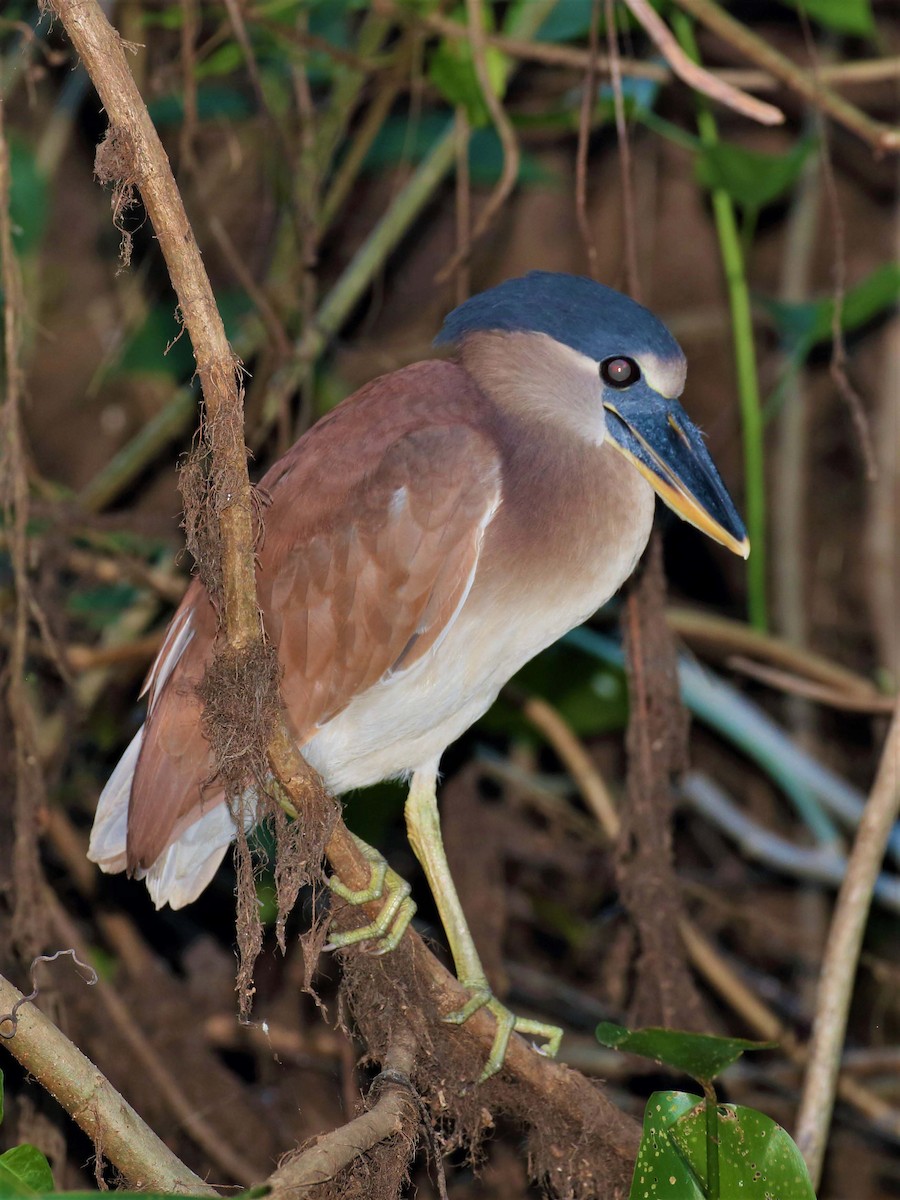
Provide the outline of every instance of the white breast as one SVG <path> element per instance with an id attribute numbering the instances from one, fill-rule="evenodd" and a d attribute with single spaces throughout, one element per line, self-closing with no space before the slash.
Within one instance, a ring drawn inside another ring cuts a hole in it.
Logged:
<path id="1" fill-rule="evenodd" d="M 437 646 L 409 669 L 386 678 L 355 699 L 302 747 L 303 754 L 336 794 L 406 774 L 434 760 L 490 707 L 502 686 L 527 661 L 591 615 L 615 593 L 634 568 L 650 535 L 654 503 L 652 491 L 635 473 L 635 492 L 627 498 L 628 535 L 617 539 L 615 549 L 598 541 L 593 553 L 572 562 L 570 571 L 561 573 L 554 564 L 544 572 L 529 571 L 526 584 L 514 574 L 498 586 L 496 580 L 484 584 L 477 571 L 474 586 L 452 626 Z"/>

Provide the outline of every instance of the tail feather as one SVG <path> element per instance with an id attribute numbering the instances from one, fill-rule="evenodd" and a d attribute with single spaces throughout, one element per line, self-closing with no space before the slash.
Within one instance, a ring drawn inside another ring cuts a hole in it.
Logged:
<path id="1" fill-rule="evenodd" d="M 149 869 L 135 871 L 138 878 L 144 878 L 157 910 L 167 904 L 173 909 L 179 909 L 195 900 L 211 881 L 236 833 L 235 824 L 227 804 L 218 802 L 183 831 L 177 839 L 165 849 Z M 248 824 L 253 825 L 254 816 Z"/>
<path id="2" fill-rule="evenodd" d="M 145 727 L 142 725 L 121 758 L 104 788 L 99 799 L 89 844 L 88 858 L 95 863 L 106 873 L 115 873 L 125 870 L 127 865 L 127 831 L 129 804 L 133 777 L 142 745 Z"/>

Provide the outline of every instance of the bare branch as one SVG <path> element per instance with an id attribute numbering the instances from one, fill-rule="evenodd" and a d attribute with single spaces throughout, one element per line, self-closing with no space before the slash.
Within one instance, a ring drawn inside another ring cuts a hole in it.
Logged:
<path id="1" fill-rule="evenodd" d="M 626 5 L 657 46 L 679 78 L 689 86 L 749 118 L 765 125 L 780 124 L 784 122 L 784 114 L 777 107 L 748 95 L 712 74 L 694 62 L 684 53 L 670 29 L 646 0 L 625 0 Z"/>
<path id="2" fill-rule="evenodd" d="M 159 1191 L 171 1191 L 201 1196 L 216 1196 L 216 1192 L 182 1163 L 157 1136 L 90 1060 L 85 1057 L 33 1004 L 27 1003 L 18 1008 L 16 1037 L 2 1043 L 9 1051 L 67 1111 L 91 1139 L 102 1144 L 104 1152 L 134 1187 Z M 22 993 L 0 975 L 0 1010 L 9 1011 L 24 1000 Z"/>
<path id="3" fill-rule="evenodd" d="M 848 1016 L 860 952 L 875 883 L 883 860 L 888 839 L 900 808 L 900 707 L 898 703 L 887 737 L 875 781 L 850 855 L 845 878 L 839 894 L 821 970 L 817 1008 L 809 1054 L 809 1062 L 797 1122 L 796 1141 L 805 1158 L 814 1187 L 818 1186 L 830 1126 Z"/>
<path id="4" fill-rule="evenodd" d="M 900 149 L 900 129 L 873 119 L 804 70 L 711 0 L 678 0 L 679 6 L 753 62 L 762 67 L 880 152 L 895 152 Z"/>
<path id="5" fill-rule="evenodd" d="M 267 1182 L 272 1200 L 293 1200 L 308 1189 L 331 1180 L 381 1143 L 397 1138 L 407 1138 L 410 1155 L 415 1149 L 414 1131 L 421 1118 L 422 1105 L 409 1077 L 414 1064 L 414 1046 L 409 1044 L 402 1047 L 392 1047 L 385 1056 L 384 1070 L 373 1082 L 368 1095 L 375 1103 L 364 1113 L 316 1141 L 314 1145 L 283 1163 Z"/>

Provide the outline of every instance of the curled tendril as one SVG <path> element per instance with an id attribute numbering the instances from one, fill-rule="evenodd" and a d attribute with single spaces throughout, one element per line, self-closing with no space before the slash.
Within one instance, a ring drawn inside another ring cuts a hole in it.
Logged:
<path id="1" fill-rule="evenodd" d="M 49 963 L 53 962 L 62 956 L 70 956 L 76 966 L 86 973 L 82 977 L 85 983 L 92 986 L 98 982 L 98 976 L 94 968 L 79 959 L 73 948 L 58 951 L 51 955 L 39 955 L 32 960 L 30 971 L 32 990 L 30 994 L 22 996 L 13 1006 L 10 1012 L 0 1015 L 0 1027 L 7 1023 L 11 1024 L 12 1028 L 10 1032 L 5 1032 L 0 1028 L 0 1038 L 10 1040 L 16 1036 L 19 1010 L 24 1004 L 35 1001 L 40 990 L 35 980 L 35 969 L 39 963 Z"/>

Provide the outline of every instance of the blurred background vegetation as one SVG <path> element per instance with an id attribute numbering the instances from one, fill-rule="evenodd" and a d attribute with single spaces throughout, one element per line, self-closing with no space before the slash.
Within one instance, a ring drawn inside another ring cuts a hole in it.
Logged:
<path id="1" fill-rule="evenodd" d="M 699 97 L 681 83 L 625 7 L 586 0 L 514 0 L 481 4 L 490 77 L 505 118 L 498 124 L 474 70 L 464 7 L 444 0 L 108 0 L 104 7 L 131 49 L 129 61 L 171 159 L 234 346 L 245 367 L 247 434 L 257 475 L 320 415 L 370 378 L 426 356 L 444 314 L 466 295 L 533 268 L 586 273 L 639 294 L 674 330 L 690 360 L 685 399 L 749 524 L 754 553 L 748 566 L 660 511 L 685 701 L 696 719 L 676 827 L 676 858 L 689 912 L 748 990 L 802 1039 L 807 1033 L 833 897 L 900 673 L 898 510 L 900 503 L 900 286 L 896 140 L 900 91 L 900 13 L 890 0 L 777 0 L 727 5 L 746 46 L 691 20 L 699 4 L 656 4 L 688 51 L 717 73 L 782 107 L 787 121 L 769 129 Z M 24 695 L 36 753 L 32 781 L 41 869 L 50 887 L 22 919 L 24 835 L 16 819 L 11 706 L 0 725 L 0 875 L 15 937 L 0 940 L 5 966 L 51 944 L 82 944 L 131 1011 L 131 1029 L 103 1016 L 76 983 L 54 978 L 52 999 L 72 1036 L 195 1170 L 223 1177 L 222 1159 L 186 1134 L 176 1101 L 134 1057 L 135 1030 L 254 1179 L 284 1148 L 343 1121 L 361 1086 L 355 1048 L 300 994 L 300 948 L 259 962 L 257 1012 L 272 1032 L 236 1027 L 232 1000 L 233 876 L 227 868 L 185 913 L 154 912 L 141 886 L 98 877 L 83 855 L 98 789 L 140 723 L 139 684 L 185 583 L 175 463 L 191 442 L 199 390 L 165 270 L 139 202 L 122 206 L 92 180 L 94 149 L 107 125 L 95 94 L 57 26 L 24 0 L 7 0 L 0 11 L 0 92 L 11 159 L 10 223 L 22 275 L 30 611 Z M 622 1104 L 638 1113 L 654 1081 L 618 1068 L 589 1035 L 595 1022 L 628 1012 L 634 936 L 618 905 L 608 839 L 564 761 L 522 702 L 537 696 L 564 717 L 615 799 L 624 793 L 623 731 L 629 714 L 613 606 L 528 667 L 487 717 L 445 756 L 447 850 L 489 972 L 519 1005 L 566 1024 L 565 1061 L 610 1079 Z M 880 1105 L 840 1108 L 823 1197 L 900 1196 L 898 839 L 878 891 L 854 1004 L 846 1069 Z M 0 1133 L 47 1149 L 60 1185 L 80 1182 L 90 1147 L 38 1090 L 12 1074 L 17 1116 Z M 401 790 L 387 786 L 347 799 L 347 822 L 415 881 L 415 864 L 403 838 Z M 729 1094 L 790 1124 L 800 1075 L 785 1056 L 732 1068 Z M 478 1178 L 459 1160 L 452 1194 L 491 1197 L 530 1195 L 527 1169 L 513 1135 L 491 1143 Z M 0 532 L 0 670 L 9 681 L 16 592 L 8 520 Z M 760 66 L 759 46 L 780 52 L 839 101 L 826 112 Z M 710 1021 L 722 1031 L 753 1034 L 739 1001 L 704 985 Z M 610 82 L 609 49 L 621 59 L 619 97 Z M 4 497 L 20 465 L 5 455 Z M 333 995 L 335 968 L 325 963 L 322 995 Z M 263 872 L 259 898 L 270 916 L 271 888 Z M 493 213 L 488 232 L 469 244 L 486 210 Z"/>

